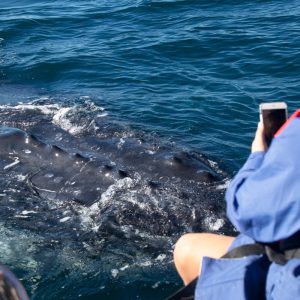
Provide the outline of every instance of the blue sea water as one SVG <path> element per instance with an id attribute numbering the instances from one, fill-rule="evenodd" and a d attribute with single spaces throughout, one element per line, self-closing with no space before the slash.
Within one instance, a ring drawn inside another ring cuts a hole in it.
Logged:
<path id="1" fill-rule="evenodd" d="M 227 0 L 163 0 L 159 1 L 143 0 L 124 0 L 116 1 L 94 0 L 49 0 L 36 1 L 30 0 L 10 1 L 2 0 L 0 4 L 0 106 L 11 106 L 21 103 L 32 103 L 36 101 L 80 104 L 80 99 L 87 99 L 99 107 L 103 107 L 110 117 L 135 130 L 141 130 L 169 141 L 188 151 L 202 152 L 231 176 L 237 171 L 247 157 L 258 119 L 258 106 L 260 102 L 284 101 L 288 104 L 290 113 L 299 107 L 300 85 L 300 1 L 266 0 L 243 1 Z M 148 274 L 143 268 L 138 281 L 106 290 L 105 284 L 101 287 L 81 289 L 77 296 L 82 299 L 161 299 L 181 284 L 170 266 L 160 271 L 159 278 L 166 272 L 174 273 L 174 280 L 162 281 L 156 285 L 147 281 Z M 28 289 L 35 299 L 52 299 L 50 289 L 56 289 L 55 281 L 48 286 L 39 285 L 39 278 L 34 281 L 25 280 Z M 26 273 L 25 267 L 17 270 L 20 277 Z M 76 289 L 77 278 L 71 289 Z"/>

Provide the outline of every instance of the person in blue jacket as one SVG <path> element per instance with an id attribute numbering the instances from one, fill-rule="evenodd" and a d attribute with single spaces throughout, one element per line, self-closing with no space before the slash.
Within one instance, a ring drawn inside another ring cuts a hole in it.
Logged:
<path id="1" fill-rule="evenodd" d="M 265 145 L 263 125 L 259 122 L 252 146 L 251 155 L 232 181 L 226 192 L 227 214 L 232 223 L 240 233 L 236 238 L 221 235 L 202 233 L 192 233 L 182 236 L 176 244 L 174 251 L 174 261 L 178 272 L 186 286 L 199 275 L 194 296 L 196 300 L 233 299 L 249 299 L 253 300 L 262 299 L 275 300 L 300 299 L 300 258 L 291 258 L 284 264 L 270 262 L 263 254 L 249 255 L 233 259 L 221 258 L 225 253 L 239 246 L 259 242 L 276 247 L 281 250 L 293 243 L 293 247 L 299 248 L 300 242 L 300 109 L 289 119 L 273 140 L 269 148 Z"/>

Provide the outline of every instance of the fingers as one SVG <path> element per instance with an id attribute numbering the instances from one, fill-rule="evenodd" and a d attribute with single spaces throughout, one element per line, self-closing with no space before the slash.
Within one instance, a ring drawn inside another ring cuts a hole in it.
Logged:
<path id="1" fill-rule="evenodd" d="M 252 153 L 254 152 L 261 151 L 265 151 L 267 150 L 267 146 L 265 142 L 264 133 L 264 127 L 262 122 L 260 121 L 258 124 L 254 140 L 253 139 L 251 151 Z"/>
<path id="2" fill-rule="evenodd" d="M 264 131 L 264 126 L 262 121 L 259 121 L 258 123 L 257 130 Z"/>

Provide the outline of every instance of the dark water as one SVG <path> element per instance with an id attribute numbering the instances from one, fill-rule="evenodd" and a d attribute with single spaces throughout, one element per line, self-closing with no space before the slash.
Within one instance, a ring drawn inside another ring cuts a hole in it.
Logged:
<path id="1" fill-rule="evenodd" d="M 1 123 L 21 128 L 26 131 L 33 131 L 48 143 L 57 143 L 59 136 L 52 135 L 50 129 L 43 135 L 40 125 L 46 123 L 57 133 L 67 132 L 76 140 L 92 134 L 91 124 L 101 124 L 103 137 L 117 139 L 121 142 L 143 138 L 148 145 L 166 145 L 169 152 L 204 153 L 212 165 L 232 176 L 246 159 L 258 118 L 258 104 L 265 101 L 286 101 L 291 112 L 298 107 L 300 71 L 300 1 L 228 1 L 224 0 L 202 1 L 61 1 L 1 1 L 0 7 L 0 87 Z M 34 299 L 162 299 L 179 286 L 180 282 L 172 266 L 171 257 L 172 245 L 178 236 L 173 232 L 165 235 L 153 234 L 143 240 L 143 244 L 157 245 L 147 252 L 136 250 L 134 243 L 121 248 L 122 238 L 113 240 L 93 233 L 93 224 L 73 220 L 65 231 L 60 220 L 71 215 L 84 215 L 80 208 L 72 206 L 58 212 L 59 204 L 46 200 L 35 208 L 40 199 L 30 195 L 22 196 L 22 183 L 15 181 L 17 185 L 8 192 L 4 181 L 1 186 L 1 200 L 0 260 L 15 270 Z M 222 231 L 222 227 L 215 225 L 221 214 L 219 210 L 210 211 L 209 204 L 200 202 L 198 206 L 205 210 L 204 219 L 216 218 L 201 230 Z M 185 191 L 189 189 L 189 184 L 170 180 L 169 188 L 173 190 L 178 186 Z M 181 192 L 164 190 L 155 200 L 163 201 L 163 193 L 170 194 L 173 200 Z M 75 144 L 74 149 L 65 143 L 61 143 L 71 151 L 82 150 L 86 155 L 89 149 Z M 31 225 L 40 221 L 41 229 Z M 53 232 L 43 228 L 53 225 Z M 188 226 L 180 230 L 194 230 Z M 142 194 L 144 185 L 137 190 Z M 177 204 L 178 216 L 182 212 Z M 84 140 L 88 147 L 91 140 Z M 49 207 L 56 212 L 49 214 Z"/>

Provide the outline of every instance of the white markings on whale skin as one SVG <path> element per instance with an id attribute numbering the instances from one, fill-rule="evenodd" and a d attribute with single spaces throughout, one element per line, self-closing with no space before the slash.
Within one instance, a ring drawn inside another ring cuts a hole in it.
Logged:
<path id="1" fill-rule="evenodd" d="M 15 166 L 20 163 L 20 162 L 19 158 L 16 157 L 14 162 L 3 167 L 4 170 L 7 170 Z"/>
<path id="2" fill-rule="evenodd" d="M 59 222 L 62 223 L 66 222 L 72 218 L 70 217 L 65 217 L 61 219 L 60 218 Z"/>
<path id="3" fill-rule="evenodd" d="M 57 193 L 57 191 L 46 189 L 40 188 L 36 186 L 34 186 L 34 188 L 40 191 L 42 191 L 50 193 Z"/>
<path id="4" fill-rule="evenodd" d="M 54 176 L 54 174 L 52 173 L 48 173 L 44 175 L 46 178 L 53 178 Z"/>
<path id="5" fill-rule="evenodd" d="M 19 116 L 20 105 L 14 113 L 16 121 L 29 120 L 31 126 L 19 126 L 30 134 L 22 136 L 23 149 L 17 146 L 18 152 L 10 157 L 20 155 L 21 164 L 12 165 L 12 160 L 4 161 L 9 171 L 16 166 L 14 173 L 19 171 L 29 176 L 26 182 L 34 192 L 36 196 L 53 206 L 74 207 L 76 214 L 69 209 L 70 215 L 58 216 L 55 222 L 70 226 L 77 222 L 81 228 L 95 232 L 109 231 L 125 233 L 128 237 L 135 234 L 144 239 L 148 233 L 161 235 L 173 234 L 182 230 L 194 230 L 193 226 L 198 223 L 214 230 L 219 230 L 221 223 L 214 220 L 204 221 L 203 212 L 209 216 L 215 212 L 215 207 L 208 210 L 201 209 L 218 200 L 223 191 L 218 192 L 207 198 L 219 182 L 215 175 L 213 163 L 207 164 L 207 160 L 191 153 L 181 152 L 169 143 L 163 144 L 155 137 L 148 140 L 146 135 L 135 134 L 132 130 L 97 118 L 101 109 L 95 109 L 96 113 L 91 117 L 83 107 L 64 107 L 56 105 L 22 105 L 23 112 Z M 5 124 L 14 124 L 13 116 Z M 104 223 L 111 223 L 111 227 L 107 226 Z M 35 125 L 31 120 L 37 121 Z"/>
<path id="6" fill-rule="evenodd" d="M 25 210 L 20 213 L 23 215 L 34 214 L 38 213 L 35 211 L 31 211 L 33 210 L 29 211 Z"/>
<path id="7" fill-rule="evenodd" d="M 106 206 L 118 191 L 122 191 L 124 189 L 128 189 L 134 186 L 134 182 L 133 179 L 126 177 L 126 178 L 118 180 L 117 182 L 109 186 L 107 190 L 103 193 L 102 193 L 100 201 L 101 205 L 102 206 Z"/>

